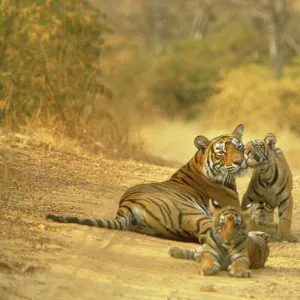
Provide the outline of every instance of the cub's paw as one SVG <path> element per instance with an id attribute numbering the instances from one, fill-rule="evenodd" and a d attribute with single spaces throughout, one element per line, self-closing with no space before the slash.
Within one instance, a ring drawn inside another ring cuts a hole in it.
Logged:
<path id="1" fill-rule="evenodd" d="M 291 234 L 286 234 L 288 235 L 283 235 L 281 241 L 283 241 L 295 243 L 300 242 L 300 237 L 299 235 Z"/>
<path id="2" fill-rule="evenodd" d="M 220 269 L 220 265 L 217 263 L 213 263 L 203 262 L 200 267 L 200 272 L 199 270 L 200 275 L 205 276 L 211 276 L 216 274 Z"/>
<path id="3" fill-rule="evenodd" d="M 243 268 L 237 268 L 232 267 L 229 271 L 229 275 L 233 277 L 244 278 L 249 278 L 253 275 L 252 274 L 251 270 Z"/>

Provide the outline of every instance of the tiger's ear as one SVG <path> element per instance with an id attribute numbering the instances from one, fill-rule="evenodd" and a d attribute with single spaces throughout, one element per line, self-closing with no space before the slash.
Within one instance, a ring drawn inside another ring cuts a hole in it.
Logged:
<path id="1" fill-rule="evenodd" d="M 241 124 L 237 126 L 232 133 L 234 135 L 240 139 L 242 139 L 243 133 L 244 135 L 244 126 L 245 125 Z"/>
<path id="2" fill-rule="evenodd" d="M 264 141 L 271 149 L 274 149 L 275 147 L 276 141 L 276 137 L 273 133 L 269 133 L 265 136 Z"/>
<path id="3" fill-rule="evenodd" d="M 204 153 L 210 142 L 206 137 L 200 135 L 198 136 L 194 139 L 194 144 L 197 149 L 200 150 L 202 154 Z"/>

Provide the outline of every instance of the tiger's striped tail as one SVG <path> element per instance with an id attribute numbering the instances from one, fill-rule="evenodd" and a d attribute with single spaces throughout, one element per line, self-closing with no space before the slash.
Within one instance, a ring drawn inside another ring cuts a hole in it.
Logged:
<path id="1" fill-rule="evenodd" d="M 73 223 L 82 225 L 93 226 L 103 228 L 118 230 L 128 230 L 130 225 L 130 218 L 129 216 L 125 217 L 120 217 L 112 220 L 100 219 L 88 219 L 70 216 L 59 216 L 52 214 L 46 215 L 46 219 L 49 219 L 59 223 Z"/>
<path id="2" fill-rule="evenodd" d="M 169 247 L 168 250 L 169 255 L 175 258 L 185 259 L 196 260 L 201 257 L 201 253 L 202 254 L 204 249 L 204 245 L 201 245 L 200 247 L 193 249 L 182 247 L 177 246 L 171 247 Z"/>

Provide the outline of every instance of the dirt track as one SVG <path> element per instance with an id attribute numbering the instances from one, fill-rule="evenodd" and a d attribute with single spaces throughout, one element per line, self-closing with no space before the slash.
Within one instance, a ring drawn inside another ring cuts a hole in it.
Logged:
<path id="1" fill-rule="evenodd" d="M 164 240 L 134 233 L 113 231 L 69 224 L 56 224 L 43 218 L 48 213 L 52 213 L 94 217 L 113 217 L 116 212 L 119 199 L 125 189 L 137 183 L 164 180 L 173 173 L 174 169 L 132 162 L 99 160 L 43 149 L 43 145 L 24 146 L 23 142 L 14 140 L 12 144 L 2 137 L 0 144 L 1 192 L 0 197 L 0 300 L 15 299 L 149 299 L 217 299 L 300 299 L 300 244 L 271 243 L 271 255 L 264 269 L 254 270 L 252 279 L 237 279 L 229 277 L 225 271 L 216 276 L 210 278 L 198 276 L 198 266 L 196 262 L 180 260 L 169 257 L 166 249 L 172 245 L 184 245 L 180 242 Z M 294 192 L 294 218 L 293 231 L 300 231 L 300 176 L 295 172 Z M 238 184 L 241 194 L 246 188 L 249 178 L 239 179 Z M 184 244 L 193 247 L 197 244 Z"/>

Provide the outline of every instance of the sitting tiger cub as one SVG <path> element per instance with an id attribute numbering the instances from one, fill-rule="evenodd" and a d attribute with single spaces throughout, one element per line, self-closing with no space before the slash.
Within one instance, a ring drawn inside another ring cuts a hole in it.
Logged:
<path id="1" fill-rule="evenodd" d="M 200 275 L 214 275 L 221 270 L 228 270 L 231 276 L 238 277 L 251 277 L 251 269 L 262 268 L 267 260 L 269 254 L 268 239 L 268 235 L 262 232 L 250 232 L 248 235 L 246 217 L 235 208 L 231 207 L 224 207 L 220 213 L 215 215 L 214 225 L 211 231 L 207 233 L 206 244 L 203 245 L 196 249 L 189 249 L 182 247 L 169 247 L 169 255 L 177 258 L 194 259 L 200 262 Z"/>
<path id="2" fill-rule="evenodd" d="M 250 168 L 253 168 L 252 176 L 246 192 L 243 197 L 241 206 L 243 210 L 251 209 L 252 213 L 251 219 L 249 226 L 249 230 L 263 230 L 270 234 L 273 240 L 283 240 L 291 242 L 299 242 L 300 238 L 295 235 L 291 234 L 291 228 L 293 205 L 292 191 L 293 181 L 292 175 L 283 153 L 280 148 L 275 148 L 276 138 L 274 134 L 270 133 L 265 136 L 264 141 L 254 140 L 247 143 L 244 152 L 247 157 L 247 163 Z M 278 207 L 279 224 L 274 223 L 274 209 Z"/>

